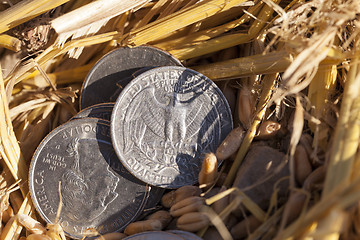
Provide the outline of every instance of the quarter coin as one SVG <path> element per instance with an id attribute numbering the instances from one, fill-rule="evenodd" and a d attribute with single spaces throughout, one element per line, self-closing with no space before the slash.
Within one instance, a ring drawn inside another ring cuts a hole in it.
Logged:
<path id="1" fill-rule="evenodd" d="M 132 235 L 128 237 L 124 238 L 124 240 L 158 240 L 162 239 L 167 240 L 184 240 L 184 238 L 183 238 L 178 235 L 167 232 L 161 231 L 150 231 L 148 232 L 144 232 Z"/>
<path id="2" fill-rule="evenodd" d="M 168 232 L 179 235 L 180 236 L 186 240 L 202 240 L 202 238 L 193 233 L 185 231 L 179 230 L 170 230 L 166 231 Z"/>
<path id="3" fill-rule="evenodd" d="M 95 104 L 107 102 L 115 102 L 117 97 L 121 91 L 133 78 L 132 74 L 143 68 L 163 66 L 183 66 L 179 61 L 168 53 L 160 49 L 148 46 L 137 46 L 139 47 L 130 48 L 126 47 L 120 48 L 109 53 L 99 60 L 90 71 L 83 84 L 80 102 L 80 108 L 82 109 Z"/>
<path id="4" fill-rule="evenodd" d="M 61 192 L 63 206 L 61 212 L 59 222 L 68 236 L 75 238 L 81 238 L 87 229 L 93 228 L 102 234 L 122 230 L 142 212 L 149 196 L 150 186 L 138 180 L 122 166 L 113 149 L 110 137 L 110 127 L 108 122 L 93 118 L 86 118 L 70 121 L 60 126 L 47 135 L 35 152 L 30 167 L 29 182 L 32 199 L 37 210 L 44 220 L 49 223 L 54 223 L 60 199 L 58 186 L 61 181 L 60 193 Z"/>
<path id="5" fill-rule="evenodd" d="M 202 164 L 202 154 L 209 152 L 215 152 L 218 146 L 232 129 L 232 122 L 231 111 L 225 98 L 219 89 L 210 79 L 199 73 L 187 68 L 175 66 L 154 68 L 141 74 L 128 84 L 119 96 L 115 104 L 111 119 L 111 131 L 112 139 L 115 150 L 123 164 L 131 173 L 139 179 L 152 185 L 164 188 L 178 188 L 185 185 L 191 185 L 197 182 L 197 178 Z"/>

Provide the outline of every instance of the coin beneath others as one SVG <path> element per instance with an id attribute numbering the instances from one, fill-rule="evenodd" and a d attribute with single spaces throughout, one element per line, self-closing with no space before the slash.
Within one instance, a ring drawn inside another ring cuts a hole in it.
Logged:
<path id="1" fill-rule="evenodd" d="M 143 232 L 129 236 L 123 239 L 124 240 L 165 240 L 183 240 L 185 239 L 176 234 L 171 233 L 162 231 L 149 231 L 147 232 Z"/>
<path id="2" fill-rule="evenodd" d="M 32 199 L 37 210 L 44 220 L 49 223 L 54 223 L 60 199 L 59 190 L 62 197 L 62 207 L 59 222 L 68 236 L 75 238 L 81 238 L 88 228 L 95 229 L 101 234 L 117 231 L 121 231 L 131 222 L 135 220 L 143 210 L 149 196 L 150 186 L 138 180 L 123 167 L 115 153 L 110 138 L 110 127 L 108 121 L 92 118 L 86 118 L 70 121 L 60 126 L 47 135 L 36 150 L 30 165 L 29 184 Z"/>
<path id="3" fill-rule="evenodd" d="M 170 230 L 166 231 L 168 232 L 179 235 L 180 236 L 185 240 L 202 240 L 202 238 L 193 233 L 185 231 L 179 230 Z"/>
<path id="4" fill-rule="evenodd" d="M 215 151 L 218 146 L 232 129 L 232 118 L 229 106 L 224 96 L 219 89 L 210 79 L 199 73 L 187 68 L 175 66 L 166 66 L 152 69 L 141 74 L 128 84 L 118 97 L 114 107 L 111 119 L 111 134 L 114 148 L 124 166 L 137 178 L 152 185 L 164 188 L 175 188 L 196 183 L 202 162 L 202 154 Z"/>
<path id="5" fill-rule="evenodd" d="M 80 110 L 95 104 L 109 102 L 115 102 L 120 92 L 133 78 L 132 74 L 143 68 L 163 66 L 183 66 L 179 61 L 168 53 L 160 49 L 148 46 L 140 46 L 132 48 L 125 47 L 112 51 L 99 60 L 90 71 L 85 80 L 82 87 L 82 91 L 80 101 Z"/>
<path id="6" fill-rule="evenodd" d="M 114 103 L 103 103 L 99 104 L 93 105 L 82 110 L 75 115 L 69 120 L 72 120 L 77 119 L 90 117 L 91 118 L 99 118 L 105 120 L 110 121 L 112 112 L 114 105 Z"/>
<path id="7" fill-rule="evenodd" d="M 89 107 L 82 110 L 70 119 L 71 120 L 79 119 L 84 118 L 98 118 L 107 121 L 106 124 L 110 125 L 110 121 L 111 115 L 113 109 L 114 103 L 105 103 L 101 104 L 97 104 Z M 146 203 L 144 208 L 144 212 L 151 211 L 159 202 L 165 190 L 154 186 L 150 186 L 151 188 L 149 195 L 149 197 Z M 126 171 L 120 161 L 118 163 L 114 162 L 113 165 L 115 169 L 122 169 L 122 171 Z"/>

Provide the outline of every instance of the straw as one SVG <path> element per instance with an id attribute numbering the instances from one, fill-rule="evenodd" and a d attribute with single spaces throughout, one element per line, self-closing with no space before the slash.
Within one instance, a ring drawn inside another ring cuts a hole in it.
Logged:
<path id="1" fill-rule="evenodd" d="M 22 44 L 20 40 L 12 36 L 5 34 L 1 34 L 0 37 L 0 47 L 3 47 L 13 51 L 16 52 L 20 51 L 21 47 L 21 43 Z"/>
<path id="2" fill-rule="evenodd" d="M 264 6 L 259 13 L 258 17 L 251 26 L 247 34 L 239 33 L 231 34 L 209 40 L 196 45 L 192 45 L 179 49 L 170 50 L 170 53 L 180 59 L 188 59 L 214 52 L 234 46 L 251 41 L 252 40 L 257 37 L 259 33 L 264 27 L 271 16 L 273 12 L 272 8 L 268 6 Z M 280 0 L 275 0 L 276 3 L 280 2 Z"/>
<path id="3" fill-rule="evenodd" d="M 276 74 L 271 74 L 265 76 L 263 80 L 264 86 L 257 106 L 258 112 L 250 128 L 247 132 L 245 137 L 238 151 L 234 161 L 228 174 L 225 180 L 224 185 L 228 187 L 231 186 L 236 176 L 236 174 L 249 148 L 251 143 L 255 136 L 257 128 L 262 120 L 265 114 L 269 100 L 276 82 Z"/>
<path id="4" fill-rule="evenodd" d="M 347 82 L 344 91 L 338 122 L 335 130 L 333 143 L 332 144 L 328 169 L 322 197 L 327 199 L 327 196 L 332 190 L 338 186 L 344 186 L 348 185 L 351 179 L 351 173 L 353 170 L 353 162 L 359 145 L 360 133 L 359 125 L 360 107 L 360 71 L 359 56 L 352 60 L 356 63 L 351 65 L 347 78 Z"/>
<path id="5" fill-rule="evenodd" d="M 21 154 L 20 147 L 14 134 L 9 112 L 8 104 L 5 92 L 4 82 L 2 78 L 2 74 L 0 74 L 0 128 L 0 136 L 1 140 L 0 151 L 2 157 L 6 163 L 14 178 L 17 182 L 20 178 L 23 182 L 27 182 L 27 173 L 28 171 L 27 166 Z M 24 197 L 28 191 L 27 184 L 22 184 L 20 187 Z"/>
<path id="6" fill-rule="evenodd" d="M 0 18 L 0 33 L 2 33 L 41 14 L 58 6 L 70 0 L 26 0 L 21 2 L 7 9 L 1 13 Z"/>
<path id="7" fill-rule="evenodd" d="M 280 51 L 278 52 L 274 52 L 263 55 L 262 54 L 254 55 L 247 57 L 238 58 L 206 65 L 193 67 L 193 69 L 202 73 L 211 79 L 216 81 L 225 79 L 234 78 L 240 78 L 253 75 L 262 74 L 271 74 L 284 71 L 291 62 L 290 57 L 288 53 L 284 51 Z"/>
<path id="8" fill-rule="evenodd" d="M 11 240 L 18 239 L 22 230 L 23 226 L 21 225 L 17 219 L 16 219 L 12 224 L 9 230 L 6 234 L 4 238 L 1 240 Z M 32 211 L 33 208 L 29 192 L 24 199 L 24 200 L 19 210 L 18 214 L 21 214 L 30 215 L 33 210 Z"/>
<path id="9" fill-rule="evenodd" d="M 230 0 L 226 1 L 220 0 L 204 0 L 204 1 L 179 11 L 146 25 L 143 27 L 130 32 L 128 42 L 131 45 L 139 45 L 147 43 L 155 40 L 170 32 L 173 32 L 184 27 L 204 19 L 222 11 L 225 11 L 245 1 L 246 0 Z"/>

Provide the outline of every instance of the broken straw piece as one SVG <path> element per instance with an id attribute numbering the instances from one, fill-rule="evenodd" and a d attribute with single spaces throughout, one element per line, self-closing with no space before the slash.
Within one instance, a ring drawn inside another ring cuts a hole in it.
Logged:
<path id="1" fill-rule="evenodd" d="M 111 1 L 105 0 L 97 0 L 77 9 L 74 10 L 55 19 L 51 23 L 51 25 L 59 35 L 57 41 L 58 45 L 63 45 L 69 38 L 76 39 L 84 36 L 88 36 L 93 34 L 99 31 L 101 27 L 107 23 L 110 19 L 136 7 L 138 7 L 148 2 L 150 0 L 134 0 L 130 1 L 124 0 L 115 0 Z M 73 50 L 69 53 L 70 57 L 74 57 L 77 58 L 81 54 L 82 48 L 78 48 L 80 51 Z"/>
<path id="2" fill-rule="evenodd" d="M 46 233 L 46 229 L 42 224 L 31 217 L 25 214 L 18 214 L 18 221 L 29 231 L 34 234 L 44 234 Z"/>

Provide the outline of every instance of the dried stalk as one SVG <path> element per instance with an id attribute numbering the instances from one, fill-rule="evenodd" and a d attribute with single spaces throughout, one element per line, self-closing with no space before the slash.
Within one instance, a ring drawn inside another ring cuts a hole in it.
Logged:
<path id="1" fill-rule="evenodd" d="M 21 2 L 7 9 L 1 13 L 0 18 L 0 34 L 12 28 L 33 18 L 43 13 L 61 5 L 62 4 L 67 2 L 70 0 L 26 0 Z"/>
<path id="2" fill-rule="evenodd" d="M 24 182 L 27 182 L 27 177 L 28 171 L 27 166 L 21 154 L 20 147 L 15 136 L 11 120 L 5 91 L 4 82 L 0 73 L 0 75 L 0 129 L 0 136 L 1 142 L 0 149 L 1 155 L 16 181 L 20 179 Z M 20 187 L 24 196 L 28 191 L 27 184 L 22 184 Z"/>
<path id="3" fill-rule="evenodd" d="M 214 52 L 234 46 L 251 41 L 258 36 L 259 32 L 263 29 L 267 22 L 270 18 L 273 12 L 272 8 L 266 5 L 262 9 L 259 14 L 258 17 L 251 26 L 247 34 L 242 34 L 244 33 L 231 34 L 220 37 L 204 42 L 202 42 L 194 46 L 194 45 L 187 46 L 182 48 L 176 49 L 169 51 L 173 55 L 180 59 L 188 59 L 199 56 Z M 277 4 L 281 0 L 274 0 Z"/>
<path id="4" fill-rule="evenodd" d="M 218 230 L 218 231 L 224 240 L 231 240 L 233 239 L 229 231 L 222 220 L 220 216 L 218 216 L 214 210 L 209 207 L 205 206 L 204 206 L 199 210 L 202 212 L 206 214 L 212 223 Z"/>
<path id="5" fill-rule="evenodd" d="M 34 110 L 29 114 L 27 118 L 30 124 L 26 125 L 23 127 L 18 127 L 17 135 L 20 140 L 20 144 L 22 149 L 22 153 L 26 161 L 30 162 L 30 160 L 36 148 L 40 142 L 48 132 L 50 128 L 51 114 L 56 104 L 57 103 L 53 102 L 52 103 L 42 108 Z M 39 121 L 39 116 L 41 117 Z"/>
<path id="6" fill-rule="evenodd" d="M 195 23 L 222 11 L 225 11 L 246 1 L 247 0 L 230 0 L 226 1 L 222 0 L 204 0 L 204 1 L 174 13 L 164 18 L 155 21 L 129 33 L 129 39 L 126 41 L 131 45 L 139 45 L 147 43 L 155 40 L 160 38 L 164 35 Z"/>
<path id="7" fill-rule="evenodd" d="M 360 133 L 359 119 L 360 111 L 360 72 L 359 55 L 354 60 L 355 63 L 351 65 L 347 78 L 346 86 L 345 87 L 339 117 L 335 131 L 334 136 L 327 173 L 322 198 L 328 198 L 327 196 L 332 190 L 338 186 L 347 186 L 351 180 L 351 173 L 353 170 L 353 162 L 359 145 Z"/>
<path id="8" fill-rule="evenodd" d="M 248 236 L 247 240 L 252 240 L 261 239 L 261 237 L 265 235 L 271 228 L 275 228 L 274 227 L 281 218 L 284 208 L 284 206 L 282 206 L 270 217 L 265 221 L 252 233 Z"/>
<path id="9" fill-rule="evenodd" d="M 22 44 L 20 40 L 12 36 L 5 34 L 1 34 L 0 37 L 0 47 L 3 47 L 15 52 L 16 52 L 20 51 L 21 47 L 21 43 Z"/>
<path id="10" fill-rule="evenodd" d="M 70 37 L 77 39 L 82 37 L 91 35 L 99 31 L 101 27 L 105 25 L 110 19 L 136 7 L 140 6 L 149 1 L 150 0 L 135 0 L 131 1 L 121 0 L 112 1 L 104 0 L 97 0 L 57 18 L 51 22 L 52 27 L 55 29 L 59 36 L 57 41 L 59 45 L 63 45 Z M 82 47 L 80 51 L 71 51 L 69 56 L 73 57 L 78 58 L 82 51 Z"/>
<path id="11" fill-rule="evenodd" d="M 265 114 L 269 100 L 273 90 L 276 81 L 276 74 L 271 74 L 265 76 L 263 80 L 264 84 L 262 92 L 257 107 L 258 112 L 255 118 L 242 143 L 234 161 L 224 183 L 225 186 L 227 187 L 231 186 L 236 176 L 238 170 L 250 146 L 250 145 L 256 134 L 257 128 L 262 120 Z"/>
<path id="12" fill-rule="evenodd" d="M 147 24 L 155 15 L 159 13 L 159 12 L 163 7 L 165 5 L 168 3 L 168 0 L 160 0 L 156 2 L 156 3 L 148 13 L 143 17 L 137 25 L 137 28 L 140 28 Z"/>
<path id="13" fill-rule="evenodd" d="M 52 45 L 33 60 L 41 67 L 44 67 L 48 62 L 65 53 L 71 49 L 77 47 L 84 47 L 102 43 L 111 41 L 119 37 L 118 31 L 110 32 L 89 37 L 81 39 L 75 40 L 70 41 L 65 44 L 62 48 L 58 46 Z M 36 71 L 34 64 L 29 63 L 23 66 L 17 71 L 13 74 L 9 75 L 5 80 L 5 84 L 10 81 L 15 81 L 15 85 L 16 84 L 22 81 L 27 78 L 31 75 Z"/>
<path id="14" fill-rule="evenodd" d="M 290 187 L 291 189 L 295 189 L 296 185 L 295 180 L 295 162 L 294 158 L 296 147 L 299 142 L 300 138 L 301 137 L 304 124 L 304 110 L 300 101 L 300 97 L 296 95 L 296 106 L 294 114 L 294 118 L 292 124 L 292 128 L 293 130 L 291 136 L 289 150 L 289 160 L 290 180 Z"/>
<path id="15" fill-rule="evenodd" d="M 46 98 L 41 98 L 43 99 L 36 99 L 32 100 L 19 104 L 11 109 L 10 112 L 10 116 L 12 119 L 21 113 L 27 111 L 38 108 L 48 106 L 46 105 L 52 104 L 52 101 L 48 101 L 50 100 Z"/>
<path id="16" fill-rule="evenodd" d="M 161 12 L 159 18 L 162 18 L 167 16 L 171 14 L 177 10 L 180 6 L 182 3 L 183 5 L 185 1 L 181 0 L 171 0 L 173 1 L 168 1 L 169 3 L 166 8 L 162 11 Z"/>
<path id="17" fill-rule="evenodd" d="M 338 74 L 337 70 L 336 65 L 332 65 L 324 68 L 323 70 L 319 70 L 311 83 L 310 83 L 308 91 L 308 96 L 313 108 L 312 114 L 313 114 L 315 118 L 320 119 L 324 117 L 326 109 L 327 103 L 330 99 L 330 94 L 334 93 L 336 83 L 337 75 Z M 328 143 L 329 135 L 329 128 L 324 124 L 319 125 L 309 122 L 309 126 L 314 134 L 314 138 L 315 148 L 314 152 L 317 152 L 318 144 L 322 150 L 326 151 Z M 324 137 L 320 138 L 319 134 L 320 132 L 327 133 Z"/>
<path id="18" fill-rule="evenodd" d="M 260 7 L 255 15 L 257 15 L 260 10 L 262 6 L 262 5 L 261 1 L 247 1 L 245 2 L 240 4 L 226 11 L 221 12 L 203 20 L 199 22 L 201 25 L 199 31 L 206 30 L 204 29 L 209 29 L 234 21 L 234 19 L 237 19 L 241 17 L 245 13 L 247 14 L 249 10 L 253 8 L 255 4 L 256 5 L 260 5 L 258 6 Z"/>
<path id="19" fill-rule="evenodd" d="M 326 198 L 323 198 L 318 202 L 300 219 L 298 219 L 285 229 L 282 233 L 276 240 L 293 238 L 291 239 L 297 239 L 302 236 L 310 230 L 310 226 L 316 226 L 317 222 L 323 219 L 326 219 L 333 209 L 344 209 L 359 201 L 360 197 L 360 179 L 358 175 L 357 178 L 352 182 L 346 186 L 338 185 L 328 194 Z M 328 229 L 330 233 L 333 230 Z M 314 230 L 314 228 L 311 229 Z"/>
<path id="20" fill-rule="evenodd" d="M 266 213 L 254 202 L 244 193 L 237 188 L 231 188 L 221 192 L 205 201 L 207 205 L 210 205 L 228 195 L 232 193 L 234 193 L 238 195 L 241 199 L 241 203 L 255 216 L 258 220 L 263 221 L 266 219 Z"/>
<path id="21" fill-rule="evenodd" d="M 312 231 L 307 232 L 309 233 L 304 234 L 304 238 L 328 240 L 339 240 L 340 238 L 340 234 L 341 234 L 344 223 L 348 217 L 345 211 L 342 209 L 337 208 L 333 208 L 328 215 L 328 216 L 318 223 L 316 227 L 316 230 Z"/>
<path id="22" fill-rule="evenodd" d="M 88 73 L 91 68 L 93 67 L 94 63 L 90 63 L 90 64 L 85 65 L 71 69 L 66 70 L 47 74 L 48 77 L 54 84 L 59 85 L 77 83 L 82 83 L 84 79 Z M 36 83 L 39 81 L 44 82 L 42 75 L 40 75 L 38 71 L 36 71 L 31 74 L 30 74 L 25 78 L 23 83 L 26 84 L 33 84 L 39 87 L 43 87 L 44 84 L 42 84 Z"/>
<path id="23" fill-rule="evenodd" d="M 238 207 L 241 203 L 242 202 L 242 198 L 240 196 L 236 196 L 219 214 L 219 217 L 224 221 L 234 210 L 238 208 Z M 256 205 L 255 203 L 255 207 L 259 207 Z"/>
<path id="24" fill-rule="evenodd" d="M 191 67 L 195 70 L 205 75 L 211 79 L 215 81 L 224 80 L 235 78 L 241 78 L 250 76 L 254 75 L 265 74 L 271 74 L 279 72 L 284 72 L 291 63 L 291 58 L 290 54 L 285 51 L 280 50 L 278 51 L 270 52 L 270 53 L 254 55 L 215 63 Z M 329 56 L 320 63 L 319 70 L 330 65 L 338 64 L 343 60 L 340 58 L 332 56 L 333 52 L 329 52 Z"/>
<path id="25" fill-rule="evenodd" d="M 244 57 L 211 64 L 207 64 L 202 66 L 198 66 L 192 67 L 196 71 L 200 72 L 211 79 L 215 81 L 220 80 L 224 80 L 230 78 L 240 78 L 249 76 L 253 75 L 264 74 L 270 74 L 279 72 L 283 72 L 291 63 L 290 56 L 287 52 L 283 51 L 277 51 L 279 52 L 274 52 L 263 55 L 262 54 L 254 55 L 248 57 Z"/>
<path id="26" fill-rule="evenodd" d="M 66 13 L 81 7 L 93 1 L 91 0 L 78 0 L 76 1 L 72 1 L 64 5 L 64 7 L 63 12 L 67 12 Z"/>
<path id="27" fill-rule="evenodd" d="M 179 48 L 179 46 L 190 45 L 211 39 L 220 35 L 235 28 L 251 19 L 250 15 L 244 14 L 238 19 L 230 22 L 213 28 L 204 30 L 193 34 L 184 36 L 179 38 L 154 45 L 165 50 L 170 50 L 174 48 Z M 260 2 L 252 7 L 248 8 L 248 13 L 255 15 L 259 12 L 263 4 L 264 3 Z"/>
<path id="28" fill-rule="evenodd" d="M 23 226 L 21 225 L 17 219 L 12 223 L 12 224 L 9 230 L 6 234 L 2 240 L 9 240 L 18 239 L 22 230 Z M 24 199 L 24 200 L 19 210 L 18 214 L 21 214 L 30 215 L 33 210 L 33 208 L 31 200 L 29 192 Z"/>

